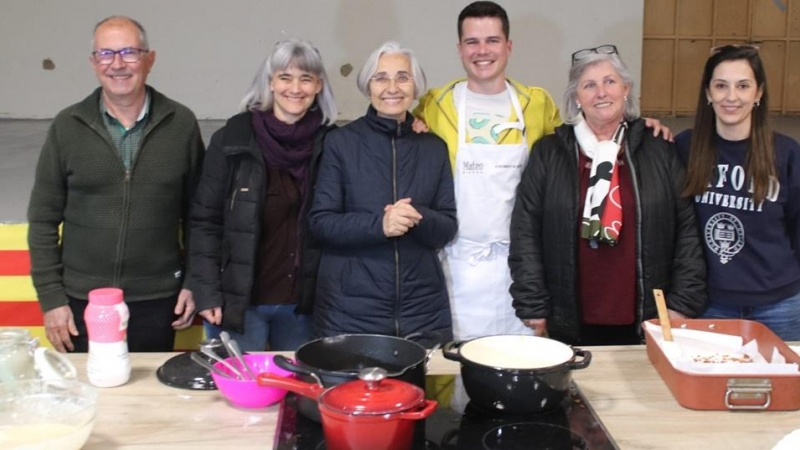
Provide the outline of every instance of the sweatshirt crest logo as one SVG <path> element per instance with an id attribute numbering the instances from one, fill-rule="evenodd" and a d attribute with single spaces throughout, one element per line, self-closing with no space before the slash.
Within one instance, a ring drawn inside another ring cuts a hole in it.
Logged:
<path id="1" fill-rule="evenodd" d="M 744 227 L 740 220 L 734 215 L 727 213 L 717 213 L 708 220 L 705 227 L 705 238 L 707 247 L 714 253 L 719 256 L 720 264 L 726 264 L 743 248 L 745 241 Z"/>

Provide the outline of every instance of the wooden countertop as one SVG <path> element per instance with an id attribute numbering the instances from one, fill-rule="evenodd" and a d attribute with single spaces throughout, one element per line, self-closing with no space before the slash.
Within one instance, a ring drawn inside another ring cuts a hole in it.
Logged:
<path id="1" fill-rule="evenodd" d="M 687 448 L 770 449 L 785 435 L 800 427 L 800 411 L 784 412 L 754 412 L 694 411 L 682 408 L 674 399 L 647 358 L 644 346 L 587 348 L 593 353 L 593 360 L 587 369 L 574 371 L 574 378 L 621 449 L 670 449 Z M 133 370 L 131 380 L 121 387 L 99 389 L 98 414 L 93 432 L 84 450 L 133 449 L 222 449 L 238 450 L 272 448 L 278 411 L 278 405 L 261 410 L 244 410 L 230 407 L 217 391 L 194 391 L 171 388 L 160 383 L 155 376 L 155 370 L 174 354 L 170 353 L 144 354 L 132 354 Z M 429 374 L 453 374 L 459 372 L 458 364 L 445 360 L 438 351 L 430 363 Z M 86 354 L 73 354 L 69 356 L 79 369 L 79 379 L 85 381 Z"/>

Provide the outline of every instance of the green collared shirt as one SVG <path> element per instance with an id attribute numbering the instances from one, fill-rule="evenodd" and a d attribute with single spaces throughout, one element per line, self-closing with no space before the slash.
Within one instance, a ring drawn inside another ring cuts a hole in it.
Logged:
<path id="1" fill-rule="evenodd" d="M 100 111 L 106 128 L 110 135 L 115 146 L 119 152 L 123 164 L 126 170 L 130 170 L 139 148 L 149 114 L 150 104 L 150 94 L 148 90 L 143 107 L 135 123 L 131 128 L 127 129 L 106 108 L 101 95 L 100 102 Z"/>

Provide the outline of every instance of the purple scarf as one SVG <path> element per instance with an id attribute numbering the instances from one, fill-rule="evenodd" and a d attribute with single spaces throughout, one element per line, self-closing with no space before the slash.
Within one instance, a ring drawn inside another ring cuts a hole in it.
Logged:
<path id="1" fill-rule="evenodd" d="M 253 112 L 252 122 L 258 143 L 268 167 L 272 167 L 285 170 L 294 178 L 300 192 L 301 204 L 305 200 L 309 182 L 308 178 L 310 158 L 312 154 L 315 135 L 322 125 L 322 115 L 320 109 L 316 108 L 310 110 L 298 121 L 293 124 L 287 124 L 276 118 L 272 110 Z"/>
<path id="2" fill-rule="evenodd" d="M 276 118 L 272 110 L 266 111 L 253 111 L 252 122 L 258 144 L 261 150 L 267 166 L 285 170 L 292 176 L 299 190 L 301 203 L 298 216 L 297 237 L 297 248 L 295 252 L 295 268 L 299 267 L 302 245 L 302 223 L 305 219 L 306 203 L 308 198 L 307 194 L 309 187 L 309 169 L 316 133 L 322 128 L 322 114 L 319 108 L 312 108 L 302 118 L 293 124 L 287 124 Z"/>

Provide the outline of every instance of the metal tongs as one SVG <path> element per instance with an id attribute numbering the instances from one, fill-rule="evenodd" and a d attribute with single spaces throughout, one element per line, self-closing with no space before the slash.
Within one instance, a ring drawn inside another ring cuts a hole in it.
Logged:
<path id="1" fill-rule="evenodd" d="M 235 357 L 242 371 L 240 372 L 245 380 L 255 380 L 256 376 L 244 359 L 242 352 L 236 341 L 231 339 L 229 335 L 225 330 L 220 333 L 220 338 L 229 355 Z"/>
<path id="2" fill-rule="evenodd" d="M 241 371 L 215 353 L 213 349 L 208 347 L 202 346 L 200 348 L 200 352 L 212 359 L 222 364 L 226 368 L 238 379 L 242 380 L 246 379 Z M 198 361 L 193 358 L 196 362 Z"/>

